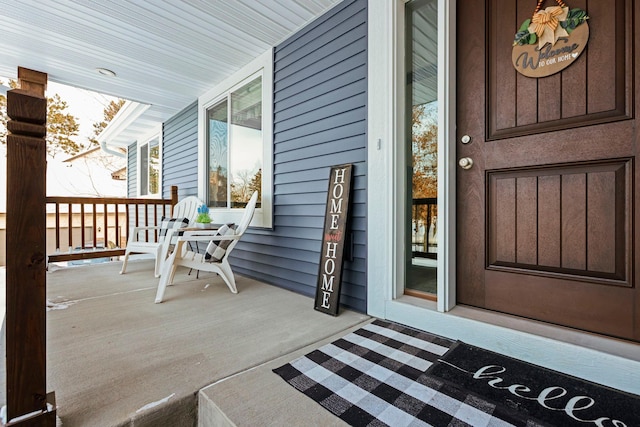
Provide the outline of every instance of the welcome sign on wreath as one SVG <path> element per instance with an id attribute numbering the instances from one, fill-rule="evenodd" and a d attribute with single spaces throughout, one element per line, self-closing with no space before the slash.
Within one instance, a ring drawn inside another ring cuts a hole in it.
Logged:
<path id="1" fill-rule="evenodd" d="M 589 18 L 584 10 L 578 8 L 570 9 L 562 0 L 556 0 L 558 5 L 541 9 L 545 0 L 539 0 L 532 18 L 525 20 L 517 32 L 513 43 L 512 62 L 517 71 L 528 77 L 538 78 L 552 75 L 564 69 L 576 60 L 585 49 L 589 36 L 589 28 L 587 22 Z"/>

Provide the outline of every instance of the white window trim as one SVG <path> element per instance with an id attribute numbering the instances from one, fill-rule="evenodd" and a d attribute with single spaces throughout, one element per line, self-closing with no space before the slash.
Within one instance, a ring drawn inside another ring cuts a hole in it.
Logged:
<path id="1" fill-rule="evenodd" d="M 162 198 L 163 190 L 162 172 L 163 156 L 163 148 L 162 125 L 159 125 L 151 132 L 138 139 L 137 144 L 136 163 L 137 161 L 137 177 L 136 188 L 137 196 L 141 198 Z M 140 186 L 142 173 L 141 162 L 141 148 L 155 138 L 158 138 L 159 146 L 159 157 L 160 161 L 159 170 L 159 190 L 158 194 L 148 195 L 142 195 Z"/>
<path id="2" fill-rule="evenodd" d="M 247 83 L 261 74 L 263 91 L 262 98 L 263 113 L 262 118 L 263 150 L 262 189 L 262 200 L 261 207 L 256 210 L 251 225 L 255 227 L 272 228 L 273 224 L 273 88 L 273 49 L 269 49 L 240 70 L 198 98 L 198 196 L 204 200 L 206 196 L 208 178 L 207 173 L 206 110 L 225 97 L 227 93 Z M 212 214 L 214 222 L 238 222 L 242 217 L 243 209 L 221 208 L 212 208 Z"/>

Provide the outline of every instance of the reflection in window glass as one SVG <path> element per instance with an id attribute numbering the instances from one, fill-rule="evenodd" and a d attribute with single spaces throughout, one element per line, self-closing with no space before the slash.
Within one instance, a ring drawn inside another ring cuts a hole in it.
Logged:
<path id="1" fill-rule="evenodd" d="M 140 150 L 140 195 L 148 195 L 148 172 L 147 174 L 149 162 L 148 155 L 148 144 L 144 144 Z"/>
<path id="2" fill-rule="evenodd" d="M 262 148 L 262 82 L 259 78 L 230 94 L 231 106 L 230 152 L 231 202 L 231 207 L 235 208 L 244 207 L 254 191 L 261 192 Z"/>
<path id="3" fill-rule="evenodd" d="M 209 173 L 208 200 L 209 206 L 220 207 L 243 208 L 255 190 L 259 192 L 257 207 L 260 207 L 262 183 L 263 150 L 262 119 L 262 79 L 258 78 L 228 94 L 225 100 L 215 105 L 207 110 L 208 166 Z"/>
<path id="4" fill-rule="evenodd" d="M 160 151 L 159 138 L 155 138 L 140 147 L 140 186 L 140 195 L 144 196 L 151 195 L 158 195 L 160 191 Z"/>
<path id="5" fill-rule="evenodd" d="M 226 100 L 207 110 L 207 117 L 208 125 L 207 129 L 208 135 L 208 169 L 209 173 L 208 188 L 208 205 L 215 207 L 226 207 L 228 202 L 227 193 L 227 181 L 228 171 L 227 167 L 228 145 L 227 101 Z"/>
<path id="6" fill-rule="evenodd" d="M 437 92 L 438 85 L 437 40 L 437 0 L 414 0 L 406 4 L 406 66 L 407 76 L 406 99 L 407 123 L 408 162 L 412 167 L 412 178 L 407 184 L 407 194 L 411 204 L 407 228 L 411 228 L 407 238 L 410 258 L 407 262 L 407 268 L 405 292 L 418 296 L 436 295 L 437 291 L 437 217 L 438 213 L 437 174 L 438 105 Z"/>
<path id="7" fill-rule="evenodd" d="M 148 171 L 149 181 L 148 179 L 149 187 L 149 194 L 159 194 L 160 185 L 159 181 L 160 175 L 160 154 L 159 139 L 157 138 L 150 142 L 149 149 L 149 166 Z"/>

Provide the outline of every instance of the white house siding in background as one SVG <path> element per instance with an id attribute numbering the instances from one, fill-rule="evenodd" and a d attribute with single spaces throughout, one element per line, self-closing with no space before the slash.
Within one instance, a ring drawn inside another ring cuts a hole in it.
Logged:
<path id="1" fill-rule="evenodd" d="M 126 159 L 109 154 L 97 147 L 67 159 L 61 162 L 48 160 L 47 165 L 47 195 L 54 196 L 116 197 L 125 197 L 127 193 L 127 181 L 113 179 L 112 173 L 121 169 L 126 166 Z"/>
<path id="2" fill-rule="evenodd" d="M 95 148 L 64 160 L 59 156 L 53 159 L 47 157 L 47 195 L 52 196 L 124 197 L 127 193 L 127 183 L 123 180 L 113 180 L 111 173 L 123 168 L 126 164 L 125 159 L 109 155 L 98 148 Z M 0 212 L 6 212 L 6 145 L 0 145 Z"/>
<path id="3" fill-rule="evenodd" d="M 127 193 L 127 182 L 123 180 L 113 180 L 111 174 L 115 171 L 122 169 L 126 164 L 126 159 L 110 155 L 97 148 L 94 148 L 65 160 L 47 158 L 47 196 L 107 197 L 125 197 Z M 6 145 L 0 145 L 0 266 L 5 265 L 6 255 L 5 245 L 6 239 Z M 52 254 L 55 249 L 54 233 L 55 223 L 53 206 L 47 206 L 47 252 Z M 66 212 L 66 204 L 60 208 L 62 212 Z M 63 242 L 66 235 L 64 230 L 63 237 Z M 79 240 L 79 236 L 75 237 Z M 63 247 L 67 244 L 63 243 Z"/>

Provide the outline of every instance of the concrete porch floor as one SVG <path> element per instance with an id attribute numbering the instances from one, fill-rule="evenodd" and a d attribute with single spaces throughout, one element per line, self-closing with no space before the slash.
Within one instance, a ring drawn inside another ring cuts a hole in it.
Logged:
<path id="1" fill-rule="evenodd" d="M 47 317 L 47 388 L 56 394 L 59 422 L 63 427 L 84 426 L 194 426 L 200 410 L 199 426 L 235 425 L 239 426 L 262 425 L 344 425 L 341 421 L 281 380 L 270 370 L 371 321 L 367 315 L 344 310 L 336 317 L 314 311 L 312 299 L 241 276 L 236 276 L 239 293 L 234 296 L 216 275 L 201 272 L 199 280 L 182 269 L 176 272 L 175 286 L 168 287 L 163 304 L 153 304 L 158 279 L 154 278 L 152 260 L 130 262 L 127 274 L 118 275 L 121 263 L 115 262 L 51 270 L 47 275 L 47 291 L 49 306 Z"/>

